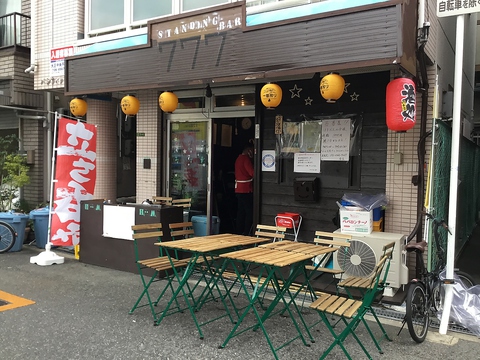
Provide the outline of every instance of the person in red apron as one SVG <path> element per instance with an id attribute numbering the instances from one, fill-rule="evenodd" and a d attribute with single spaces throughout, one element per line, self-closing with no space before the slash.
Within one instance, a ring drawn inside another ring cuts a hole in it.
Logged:
<path id="1" fill-rule="evenodd" d="M 235 164 L 235 192 L 237 199 L 237 209 L 236 230 L 238 234 L 245 235 L 251 235 L 252 224 L 253 220 L 253 183 L 254 169 L 252 160 L 254 148 L 252 144 L 248 143 L 244 148 L 242 153 L 237 157 Z"/>

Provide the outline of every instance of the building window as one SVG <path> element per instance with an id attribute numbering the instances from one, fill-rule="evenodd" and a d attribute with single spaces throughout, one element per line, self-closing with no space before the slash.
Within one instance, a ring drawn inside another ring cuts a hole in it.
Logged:
<path id="1" fill-rule="evenodd" d="M 190 11 L 208 7 L 216 5 L 219 5 L 231 2 L 232 1 L 224 0 L 182 0 L 182 10 L 185 11 Z"/>
<path id="2" fill-rule="evenodd" d="M 133 0 L 133 9 L 132 20 L 135 22 L 157 17 L 169 15 L 173 13 L 173 3 L 170 1 L 160 0 L 156 1 L 148 0 Z"/>
<path id="3" fill-rule="evenodd" d="M 146 27 L 148 20 L 173 15 L 177 15 L 186 12 L 214 6 L 236 2 L 241 0 L 111 0 L 107 1 L 103 0 L 86 0 L 86 33 L 92 36 L 103 35 L 131 30 L 137 28 Z"/>
<path id="4" fill-rule="evenodd" d="M 108 2 L 103 0 L 91 0 L 91 30 L 97 30 L 103 28 L 109 28 L 114 26 L 123 25 L 124 21 L 124 0 L 109 0 Z"/>

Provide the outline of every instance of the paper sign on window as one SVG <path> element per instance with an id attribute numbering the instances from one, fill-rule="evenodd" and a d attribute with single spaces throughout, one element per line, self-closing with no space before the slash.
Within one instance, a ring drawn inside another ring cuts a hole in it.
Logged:
<path id="1" fill-rule="evenodd" d="M 349 161 L 350 137 L 350 133 L 351 119 L 336 119 L 334 120 L 324 120 L 322 124 L 322 135 L 321 158 L 322 161 Z"/>

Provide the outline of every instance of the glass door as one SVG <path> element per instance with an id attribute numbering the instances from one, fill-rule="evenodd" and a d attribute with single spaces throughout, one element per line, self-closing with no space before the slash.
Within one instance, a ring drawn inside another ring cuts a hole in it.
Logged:
<path id="1" fill-rule="evenodd" d="M 210 124 L 209 120 L 204 119 L 200 120 L 172 120 L 169 121 L 168 147 L 169 155 L 167 191 L 168 195 L 176 199 L 190 198 L 192 201 L 192 205 L 191 209 L 202 214 L 207 214 L 208 205 L 209 173 L 209 158 Z"/>

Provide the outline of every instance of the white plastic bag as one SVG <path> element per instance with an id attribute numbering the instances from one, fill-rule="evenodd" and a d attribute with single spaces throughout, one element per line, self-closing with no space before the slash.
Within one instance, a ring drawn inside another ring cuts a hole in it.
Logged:
<path id="1" fill-rule="evenodd" d="M 480 285 L 475 285 L 467 289 L 455 274 L 455 283 L 453 286 L 453 298 L 450 313 L 450 320 L 466 328 L 480 338 Z M 440 279 L 445 279 L 446 273 L 444 269 L 440 275 Z M 440 310 L 437 314 L 437 318 L 441 319 L 442 311 Z"/>

